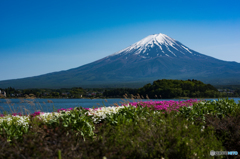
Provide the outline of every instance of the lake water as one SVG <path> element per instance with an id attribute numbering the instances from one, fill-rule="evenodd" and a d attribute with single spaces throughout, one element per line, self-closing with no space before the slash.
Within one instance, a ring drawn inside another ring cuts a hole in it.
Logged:
<path id="1" fill-rule="evenodd" d="M 47 112 L 51 112 L 54 110 L 53 107 L 56 109 L 67 108 L 81 107 L 88 108 L 105 106 L 113 106 L 115 102 L 119 105 L 120 105 L 125 102 L 126 103 L 127 101 L 132 102 L 134 101 L 130 99 L 125 100 L 117 98 L 115 99 L 0 99 L 0 113 L 1 115 L 4 111 L 11 112 L 27 112 L 24 110 L 28 110 L 29 113 L 33 113 L 37 111 Z M 177 101 L 181 100 L 182 101 L 187 99 L 146 99 L 136 100 L 135 98 L 135 101 L 151 101 L 149 100 L 156 101 L 167 101 L 172 100 Z M 240 98 L 228 98 L 230 99 L 234 99 L 237 104 L 239 100 L 240 102 Z M 204 99 L 207 100 L 217 100 L 219 99 L 214 99 L 210 98 L 212 99 Z"/>

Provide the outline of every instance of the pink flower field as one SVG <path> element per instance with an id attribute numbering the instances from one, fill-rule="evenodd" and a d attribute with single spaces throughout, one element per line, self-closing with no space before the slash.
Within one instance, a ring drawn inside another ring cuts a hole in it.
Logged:
<path id="1" fill-rule="evenodd" d="M 153 106 L 154 110 L 173 111 L 179 111 L 177 110 L 181 107 L 187 107 L 191 106 L 196 103 L 201 102 L 200 100 L 194 99 L 189 99 L 191 100 L 181 101 L 172 101 L 174 100 L 166 101 L 153 101 L 135 102 L 131 102 L 126 105 L 127 104 L 122 104 L 122 106 L 132 106 L 137 107 L 139 106 L 152 108 Z M 58 109 L 57 112 L 60 113 L 60 111 L 69 111 L 73 109 L 74 108 L 66 108 L 68 109 L 63 108 L 62 109 Z M 95 109 L 87 108 L 83 108 L 89 111 L 91 110 L 98 111 L 99 111 L 103 108 L 99 107 L 101 108 L 93 108 Z M 46 114 L 43 112 L 36 112 L 30 115 L 33 116 L 39 116 L 41 114 Z M 22 116 L 22 114 L 20 113 L 13 113 L 12 116 Z M 2 114 L 1 113 L 0 117 L 4 117 L 6 115 Z M 117 105 L 116 107 L 118 107 Z"/>
<path id="2" fill-rule="evenodd" d="M 174 100 L 166 101 L 153 101 L 137 102 L 133 102 L 129 103 L 129 105 L 137 107 L 137 106 L 150 107 L 154 107 L 156 111 L 157 110 L 161 110 L 172 111 L 172 110 L 179 111 L 177 110 L 181 107 L 187 107 L 191 106 L 196 103 L 200 102 L 200 99 L 199 101 L 196 99 L 189 99 L 191 100 L 181 101 L 172 101 Z"/>

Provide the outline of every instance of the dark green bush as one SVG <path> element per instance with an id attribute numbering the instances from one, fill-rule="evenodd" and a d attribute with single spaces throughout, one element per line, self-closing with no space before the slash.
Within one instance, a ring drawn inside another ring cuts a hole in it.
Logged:
<path id="1" fill-rule="evenodd" d="M 195 104 L 194 103 L 192 107 L 181 107 L 179 110 L 179 111 L 178 115 L 184 117 L 189 120 L 191 121 L 195 121 L 197 118 L 201 118 L 204 122 L 205 120 L 205 115 L 209 114 L 210 115 L 215 116 L 220 119 L 231 115 L 237 115 L 237 111 L 238 113 L 240 109 L 240 103 L 236 104 L 234 100 L 232 99 L 228 99 L 228 98 L 226 99 L 220 99 L 217 101 L 214 100 L 212 101 L 198 102 L 200 103 Z"/>
<path id="2" fill-rule="evenodd" d="M 203 125 L 199 125 L 197 126 L 186 120 L 175 116 L 174 113 L 171 113 L 167 115 L 155 115 L 151 114 L 148 118 L 144 120 L 140 119 L 136 122 L 130 122 L 112 127 L 107 126 L 102 128 L 102 135 L 98 135 L 98 141 L 104 143 L 105 150 L 103 154 L 105 154 L 109 158 L 153 158 L 162 158 L 160 157 L 169 158 L 210 158 L 210 150 L 224 150 L 224 148 L 214 135 L 214 131 L 210 128 L 204 129 L 201 131 Z"/>
<path id="3" fill-rule="evenodd" d="M 239 154 L 240 152 L 240 111 L 238 111 L 238 115 L 231 116 L 221 119 L 217 118 L 213 116 L 209 115 L 206 116 L 206 126 L 209 127 L 213 127 L 215 131 L 216 137 L 220 140 L 227 151 L 238 151 Z M 240 158 L 240 155 L 237 155 L 239 156 L 235 158 Z"/>

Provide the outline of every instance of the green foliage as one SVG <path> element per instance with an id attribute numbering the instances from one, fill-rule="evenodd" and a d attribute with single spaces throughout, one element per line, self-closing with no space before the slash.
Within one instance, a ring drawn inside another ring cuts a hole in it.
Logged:
<path id="1" fill-rule="evenodd" d="M 5 91 L 6 91 L 7 97 L 23 97 L 31 95 L 33 95 L 38 98 L 58 98 L 63 97 L 76 98 L 80 98 L 82 94 L 83 97 L 86 93 L 86 92 L 83 88 L 79 87 L 68 88 L 54 89 L 27 89 L 17 90 L 11 87 L 8 88 L 4 89 L 0 89 L 0 90 Z"/>
<path id="2" fill-rule="evenodd" d="M 225 150 L 238 151 L 240 150 L 240 133 L 239 135 L 240 129 L 240 110 L 239 110 L 235 112 L 236 114 L 232 116 L 228 116 L 222 119 L 218 118 L 215 117 L 210 115 L 206 115 L 206 120 L 205 118 L 206 123 L 206 127 L 213 127 L 215 131 L 215 135 L 221 142 L 222 140 L 223 146 L 227 149 Z"/>
<path id="3" fill-rule="evenodd" d="M 160 80 L 154 81 L 152 85 L 148 84 L 143 87 L 139 89 L 138 93 L 143 96 L 148 95 L 150 99 L 158 98 L 162 98 L 164 99 L 168 98 L 183 97 L 193 97 L 191 98 L 200 97 L 219 97 L 220 95 L 216 88 L 209 84 L 204 84 L 203 82 L 195 80 L 185 80 L 187 81 L 179 80 L 169 80 L 164 79 Z"/>
<path id="4" fill-rule="evenodd" d="M 0 136 L 2 136 L 8 139 L 7 140 L 7 141 L 11 141 L 12 139 L 16 139 L 21 140 L 22 136 L 22 135 L 27 133 L 29 129 L 29 126 L 27 125 L 23 125 L 17 124 L 20 122 L 15 118 L 11 118 L 13 119 L 9 122 L 4 120 L 3 121 L 0 125 Z"/>
<path id="5" fill-rule="evenodd" d="M 103 95 L 107 97 L 121 97 L 125 96 L 129 97 L 132 95 L 137 96 L 139 93 L 141 97 L 145 97 L 147 95 L 149 96 L 145 98 L 155 99 L 156 98 L 165 98 L 163 99 L 181 97 L 201 98 L 206 97 L 215 98 L 224 95 L 222 92 L 222 94 L 213 86 L 209 84 L 204 84 L 203 82 L 195 80 L 185 80 L 187 81 L 179 80 L 171 80 L 161 79 L 163 80 L 158 80 L 153 82 L 153 84 L 147 84 L 141 88 L 137 89 L 118 88 L 109 90 L 105 90 L 104 94 Z"/>
<path id="6" fill-rule="evenodd" d="M 11 94 L 19 93 L 19 90 L 17 90 L 11 87 L 9 87 L 5 89 L 0 89 L 1 90 L 5 91 L 8 98 L 9 97 L 10 97 Z"/>
<path id="7" fill-rule="evenodd" d="M 73 97 L 78 98 L 82 97 L 80 96 L 83 95 L 85 94 L 85 89 L 84 91 L 81 87 L 77 88 L 79 87 L 75 87 L 71 89 L 70 93 Z"/>
<path id="8" fill-rule="evenodd" d="M 147 94 L 150 99 L 159 98 L 174 98 L 183 97 L 200 98 L 211 97 L 209 98 L 228 97 L 239 97 L 240 93 L 240 85 L 216 85 L 215 87 L 209 84 L 204 84 L 203 82 L 195 80 L 185 80 L 187 81 L 179 80 L 169 80 L 164 79 L 158 80 L 153 82 L 153 84 L 147 84 L 140 88 L 140 84 L 138 87 L 139 89 L 135 88 L 135 89 L 132 88 L 133 84 L 128 84 L 129 88 L 125 88 L 126 86 L 122 88 L 115 88 L 115 86 L 103 88 L 88 88 L 84 89 L 80 87 L 67 88 L 55 89 L 27 89 L 17 90 L 11 87 L 4 89 L 0 89 L 7 92 L 7 97 L 23 97 L 31 95 L 38 98 L 78 98 L 85 97 L 92 93 L 97 93 L 91 98 L 101 98 L 105 97 L 112 98 L 119 98 L 126 97 L 131 98 L 133 94 L 135 96 L 142 95 L 138 97 L 145 98 Z M 224 92 L 220 92 L 215 88 L 227 89 L 225 90 L 232 89 L 231 92 L 226 91 Z"/>
<path id="9" fill-rule="evenodd" d="M 160 157 L 169 158 L 195 158 L 193 157 L 208 158 L 209 156 L 209 149 L 213 149 L 224 150 L 224 149 L 214 135 L 214 131 L 211 129 L 205 129 L 202 133 L 201 126 L 192 125 L 192 123 L 185 120 L 181 118 L 177 117 L 172 113 L 166 115 L 153 113 L 149 114 L 148 118 L 143 119 L 139 118 L 134 120 L 131 120 L 127 122 L 113 126 L 106 125 L 102 126 L 97 138 L 98 142 L 104 143 L 105 149 L 103 152 L 107 158 L 114 158 L 121 155 L 121 158 L 162 158 Z"/>
<path id="10" fill-rule="evenodd" d="M 214 101 L 205 101 L 195 104 L 191 107 L 182 107 L 180 108 L 178 113 L 179 115 L 184 117 L 189 120 L 192 121 L 196 120 L 197 118 L 201 118 L 204 122 L 205 120 L 205 115 L 209 114 L 213 116 L 215 116 L 221 119 L 222 118 L 226 117 L 224 116 L 236 115 L 237 111 L 238 113 L 240 109 L 240 103 L 238 104 L 236 104 L 234 100 L 226 98 L 227 99 L 219 99 L 218 101 L 212 100 Z"/>
<path id="11" fill-rule="evenodd" d="M 152 110 L 149 109 L 151 108 L 139 106 L 137 108 L 133 107 L 127 107 L 120 109 L 118 113 L 109 115 L 108 113 L 107 116 L 105 119 L 105 121 L 109 124 L 114 125 L 125 124 L 130 122 L 134 122 L 138 120 L 139 119 L 143 119 L 147 118 Z"/>
<path id="12" fill-rule="evenodd" d="M 129 98 L 131 94 L 132 94 L 136 95 L 138 91 L 138 89 L 124 88 L 114 88 L 116 89 L 106 90 L 104 91 L 103 95 L 107 97 L 116 97 L 121 98 L 126 95 L 127 95 Z"/>
<path id="13" fill-rule="evenodd" d="M 53 127 L 59 126 L 59 122 L 60 123 L 65 127 L 69 127 L 73 130 L 77 131 L 76 135 L 80 134 L 84 139 L 85 136 L 92 137 L 93 137 L 94 133 L 93 132 L 95 128 L 92 120 L 89 116 L 85 115 L 86 110 L 81 108 L 75 108 L 73 111 L 72 109 L 70 113 L 67 113 L 63 111 L 61 113 L 62 115 L 56 120 L 52 120 L 47 124 Z"/>
<path id="14" fill-rule="evenodd" d="M 220 89 L 229 89 L 236 90 L 240 90 L 240 85 L 214 85 L 215 88 Z"/>

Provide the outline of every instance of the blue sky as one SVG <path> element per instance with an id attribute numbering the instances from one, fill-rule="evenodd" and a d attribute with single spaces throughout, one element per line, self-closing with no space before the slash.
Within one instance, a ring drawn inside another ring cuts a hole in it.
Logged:
<path id="1" fill-rule="evenodd" d="M 26 0 L 0 0 L 0 7 L 0 80 L 14 79 L 28 77 L 77 67 L 94 61 L 114 53 L 138 41 L 151 34 L 163 33 L 181 42 L 190 48 L 201 53 L 223 60 L 240 62 L 240 0 L 173 0 L 169 1 L 155 0 L 88 0 L 86 1 L 74 0 L 63 1 L 59 0 L 36 0 L 32 1 Z"/>

